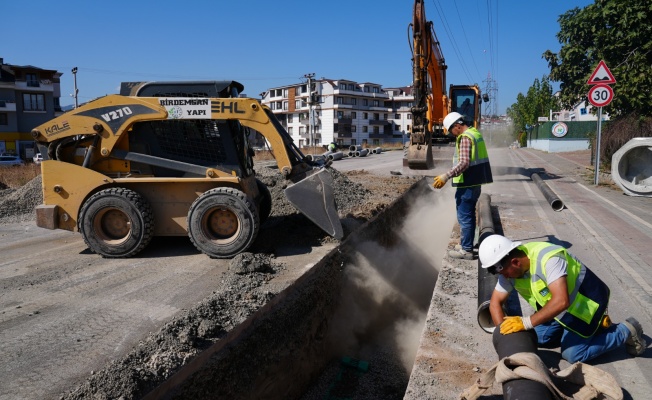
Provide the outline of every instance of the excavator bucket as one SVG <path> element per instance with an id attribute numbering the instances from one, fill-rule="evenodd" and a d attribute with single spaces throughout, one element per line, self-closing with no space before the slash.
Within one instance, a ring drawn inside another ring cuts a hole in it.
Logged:
<path id="1" fill-rule="evenodd" d="M 343 238 L 343 229 L 337 211 L 334 198 L 333 179 L 329 171 L 322 168 L 285 189 L 285 194 L 288 200 L 299 210 L 318 226 L 330 235 L 338 239 Z"/>
<path id="2" fill-rule="evenodd" d="M 411 169 L 431 169 L 434 167 L 434 163 L 432 151 L 432 146 L 423 144 L 410 144 L 407 150 L 407 155 L 408 167 Z"/>

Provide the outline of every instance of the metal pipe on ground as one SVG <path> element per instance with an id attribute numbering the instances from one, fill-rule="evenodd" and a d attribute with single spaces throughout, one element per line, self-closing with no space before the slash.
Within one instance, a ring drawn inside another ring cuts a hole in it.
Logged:
<path id="1" fill-rule="evenodd" d="M 490 299 L 497 281 L 497 276 L 488 273 L 487 270 L 482 267 L 479 259 L 477 264 L 478 278 L 478 298 L 477 319 L 478 323 L 483 330 L 488 333 L 492 333 L 495 329 L 489 310 Z M 478 201 L 478 211 L 479 245 L 487 237 L 495 233 L 493 218 L 491 210 L 491 198 L 488 194 L 482 193 Z"/>
<path id="2" fill-rule="evenodd" d="M 560 198 L 556 195 L 542 179 L 536 172 L 531 175 L 531 179 L 535 182 L 542 193 L 554 211 L 560 211 L 564 209 L 564 204 Z"/>
<path id="3" fill-rule="evenodd" d="M 368 149 L 361 149 L 363 150 L 356 151 L 355 154 L 356 157 L 364 157 L 368 155 L 369 151 Z"/>
<path id="4" fill-rule="evenodd" d="M 501 359 L 523 352 L 536 353 L 537 349 L 537 336 L 534 330 L 523 331 L 505 335 L 501 334 L 497 328 L 493 333 L 493 344 L 500 360 Z M 515 379 L 504 382 L 502 386 L 504 399 L 509 400 L 523 399 L 534 400 L 552 400 L 553 396 L 545 384 L 529 379 Z"/>
<path id="5" fill-rule="evenodd" d="M 328 159 L 333 161 L 342 159 L 344 156 L 344 154 L 340 151 L 336 152 L 332 152 L 332 153 L 328 155 Z"/>

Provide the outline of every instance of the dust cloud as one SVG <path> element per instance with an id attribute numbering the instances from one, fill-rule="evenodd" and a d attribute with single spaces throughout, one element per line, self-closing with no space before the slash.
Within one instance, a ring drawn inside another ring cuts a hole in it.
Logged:
<path id="1" fill-rule="evenodd" d="M 373 357 L 372 353 L 392 353 L 408 375 L 412 367 L 442 259 L 447 248 L 455 218 L 454 196 L 451 188 L 438 191 L 431 191 L 414 199 L 402 224 L 396 233 L 400 240 L 389 248 L 383 247 L 376 242 L 369 241 L 356 245 L 356 254 L 351 263 L 345 266 L 346 277 L 341 294 L 339 306 L 330 324 L 329 335 L 334 356 L 351 356 L 363 359 Z"/>

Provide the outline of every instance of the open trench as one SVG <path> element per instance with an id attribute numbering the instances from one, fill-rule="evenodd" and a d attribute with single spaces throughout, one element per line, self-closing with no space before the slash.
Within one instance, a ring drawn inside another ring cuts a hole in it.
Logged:
<path id="1" fill-rule="evenodd" d="M 452 197 L 434 193 L 422 179 L 381 213 L 349 235 L 347 239 L 316 263 L 298 279 L 216 343 L 205 350 L 143 398 L 150 399 L 339 399 L 343 398 L 370 399 L 403 399 L 437 277 L 440 261 L 447 246 L 454 221 L 454 205 L 445 202 Z"/>

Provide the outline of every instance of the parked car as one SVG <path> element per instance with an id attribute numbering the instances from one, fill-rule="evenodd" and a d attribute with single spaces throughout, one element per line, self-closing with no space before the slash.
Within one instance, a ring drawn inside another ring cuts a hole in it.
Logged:
<path id="1" fill-rule="evenodd" d="M 37 165 L 39 165 L 43 160 L 42 154 L 40 153 L 36 153 L 33 157 L 33 162 Z"/>
<path id="2" fill-rule="evenodd" d="M 25 164 L 23 160 L 20 157 L 12 155 L 13 156 L 0 156 L 0 166 L 18 166 L 23 165 Z"/>

